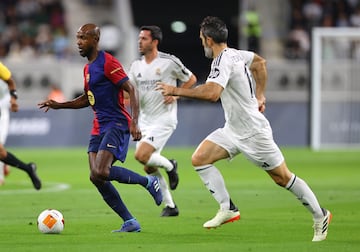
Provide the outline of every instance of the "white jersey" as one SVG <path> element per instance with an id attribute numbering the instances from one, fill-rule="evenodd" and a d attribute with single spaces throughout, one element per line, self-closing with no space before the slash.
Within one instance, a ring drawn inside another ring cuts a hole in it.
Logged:
<path id="1" fill-rule="evenodd" d="M 144 56 L 132 63 L 128 75 L 132 83 L 137 87 L 139 94 L 140 111 L 139 120 L 140 128 L 155 125 L 153 124 L 172 125 L 175 129 L 177 122 L 177 103 L 176 101 L 171 104 L 164 104 L 164 98 L 160 91 L 156 91 L 156 82 L 164 82 L 174 86 L 177 86 L 177 81 L 186 82 L 190 79 L 192 72 L 184 66 L 178 58 L 172 55 L 161 52 L 158 52 L 158 56 L 150 64 L 146 64 Z"/>
<path id="2" fill-rule="evenodd" d="M 265 117 L 258 109 L 258 103 L 255 94 L 255 84 L 252 78 L 251 73 L 248 67 L 250 66 L 254 57 L 254 53 L 249 51 L 238 50 L 231 48 L 226 48 L 212 61 L 211 70 L 206 82 L 214 82 L 222 86 L 224 89 L 220 97 L 225 116 L 225 128 L 229 128 L 235 134 L 240 138 L 246 138 L 256 134 L 265 128 L 270 127 L 268 120 Z"/>

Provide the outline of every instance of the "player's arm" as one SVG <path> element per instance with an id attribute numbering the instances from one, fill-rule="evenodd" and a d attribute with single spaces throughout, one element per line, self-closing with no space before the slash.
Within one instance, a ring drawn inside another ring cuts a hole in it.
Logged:
<path id="1" fill-rule="evenodd" d="M 181 88 L 192 88 L 196 82 L 197 80 L 196 76 L 193 73 L 190 78 L 187 82 L 185 82 L 180 85 Z"/>
<path id="2" fill-rule="evenodd" d="M 165 83 L 159 82 L 157 84 L 156 90 L 160 90 L 164 96 L 179 96 L 197 99 L 205 100 L 209 101 L 214 102 L 218 101 L 223 90 L 222 86 L 214 82 L 206 82 L 205 84 L 199 85 L 194 88 L 190 89 L 179 87 L 172 86 Z"/>
<path id="3" fill-rule="evenodd" d="M 53 109 L 78 109 L 86 107 L 88 107 L 90 104 L 87 96 L 84 92 L 83 94 L 74 99 L 70 101 L 62 102 L 57 102 L 53 100 L 49 100 L 39 103 L 38 104 L 39 108 L 44 110 L 46 113 L 50 108 Z"/>
<path id="4" fill-rule="evenodd" d="M 137 141 L 141 139 L 141 132 L 138 126 L 139 108 L 139 102 L 138 93 L 137 89 L 133 86 L 129 80 L 126 80 L 121 86 L 122 89 L 127 92 L 130 98 L 130 106 L 131 114 L 132 118 L 130 128 L 130 132 L 132 136 L 134 141 Z"/>
<path id="5" fill-rule="evenodd" d="M 11 99 L 10 100 L 10 109 L 12 112 L 16 112 L 18 111 L 18 107 L 17 98 L 18 98 L 16 88 L 16 84 L 13 78 L 11 76 L 9 79 L 5 81 L 7 83 L 9 90 Z"/>
<path id="6" fill-rule="evenodd" d="M 267 75 L 266 60 L 258 55 L 254 53 L 254 58 L 251 65 L 250 64 L 250 69 L 252 73 L 254 79 L 256 83 L 256 97 L 258 101 L 259 109 L 260 113 L 265 111 L 265 104 L 266 100 L 265 96 L 265 92 L 267 81 Z"/>
<path id="7" fill-rule="evenodd" d="M 184 82 L 179 86 L 182 88 L 186 88 L 188 89 L 193 87 L 197 80 L 196 76 L 193 74 L 192 74 L 189 80 L 185 82 Z M 180 97 L 178 96 L 164 96 L 164 103 L 166 104 L 170 104 L 172 103 Z"/>

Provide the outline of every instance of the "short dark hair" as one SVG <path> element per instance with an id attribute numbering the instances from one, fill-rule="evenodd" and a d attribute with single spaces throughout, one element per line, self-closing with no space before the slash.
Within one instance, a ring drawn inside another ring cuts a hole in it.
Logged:
<path id="1" fill-rule="evenodd" d="M 217 17 L 212 16 L 208 16 L 206 17 L 205 17 L 200 25 L 200 30 L 205 37 L 209 37 L 213 39 L 215 43 L 225 43 L 227 42 L 228 34 L 228 30 L 224 21 Z"/>
<path id="2" fill-rule="evenodd" d="M 143 30 L 151 31 L 150 32 L 151 36 L 153 40 L 158 40 L 160 45 L 161 41 L 162 42 L 163 35 L 162 34 L 161 28 L 157 26 L 153 25 L 148 25 L 150 26 L 144 26 L 140 27 L 141 32 Z"/>

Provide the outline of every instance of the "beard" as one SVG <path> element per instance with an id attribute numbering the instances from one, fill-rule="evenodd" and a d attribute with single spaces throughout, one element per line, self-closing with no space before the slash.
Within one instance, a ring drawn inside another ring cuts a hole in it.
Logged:
<path id="1" fill-rule="evenodd" d="M 211 48 L 206 46 L 204 47 L 204 51 L 205 57 L 206 57 L 210 59 L 214 58 L 213 57 L 213 52 Z"/>

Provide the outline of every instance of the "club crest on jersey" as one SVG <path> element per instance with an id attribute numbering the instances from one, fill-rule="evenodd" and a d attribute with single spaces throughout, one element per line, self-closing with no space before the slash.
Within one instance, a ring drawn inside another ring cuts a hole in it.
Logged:
<path id="1" fill-rule="evenodd" d="M 86 82 L 88 83 L 90 79 L 90 76 L 89 72 L 86 76 Z"/>
<path id="2" fill-rule="evenodd" d="M 161 75 L 161 71 L 160 68 L 157 68 L 155 72 L 157 76 L 158 75 Z"/>
<path id="3" fill-rule="evenodd" d="M 88 100 L 91 106 L 93 106 L 95 103 L 95 98 L 93 94 L 89 89 L 87 93 L 88 99 Z"/>

